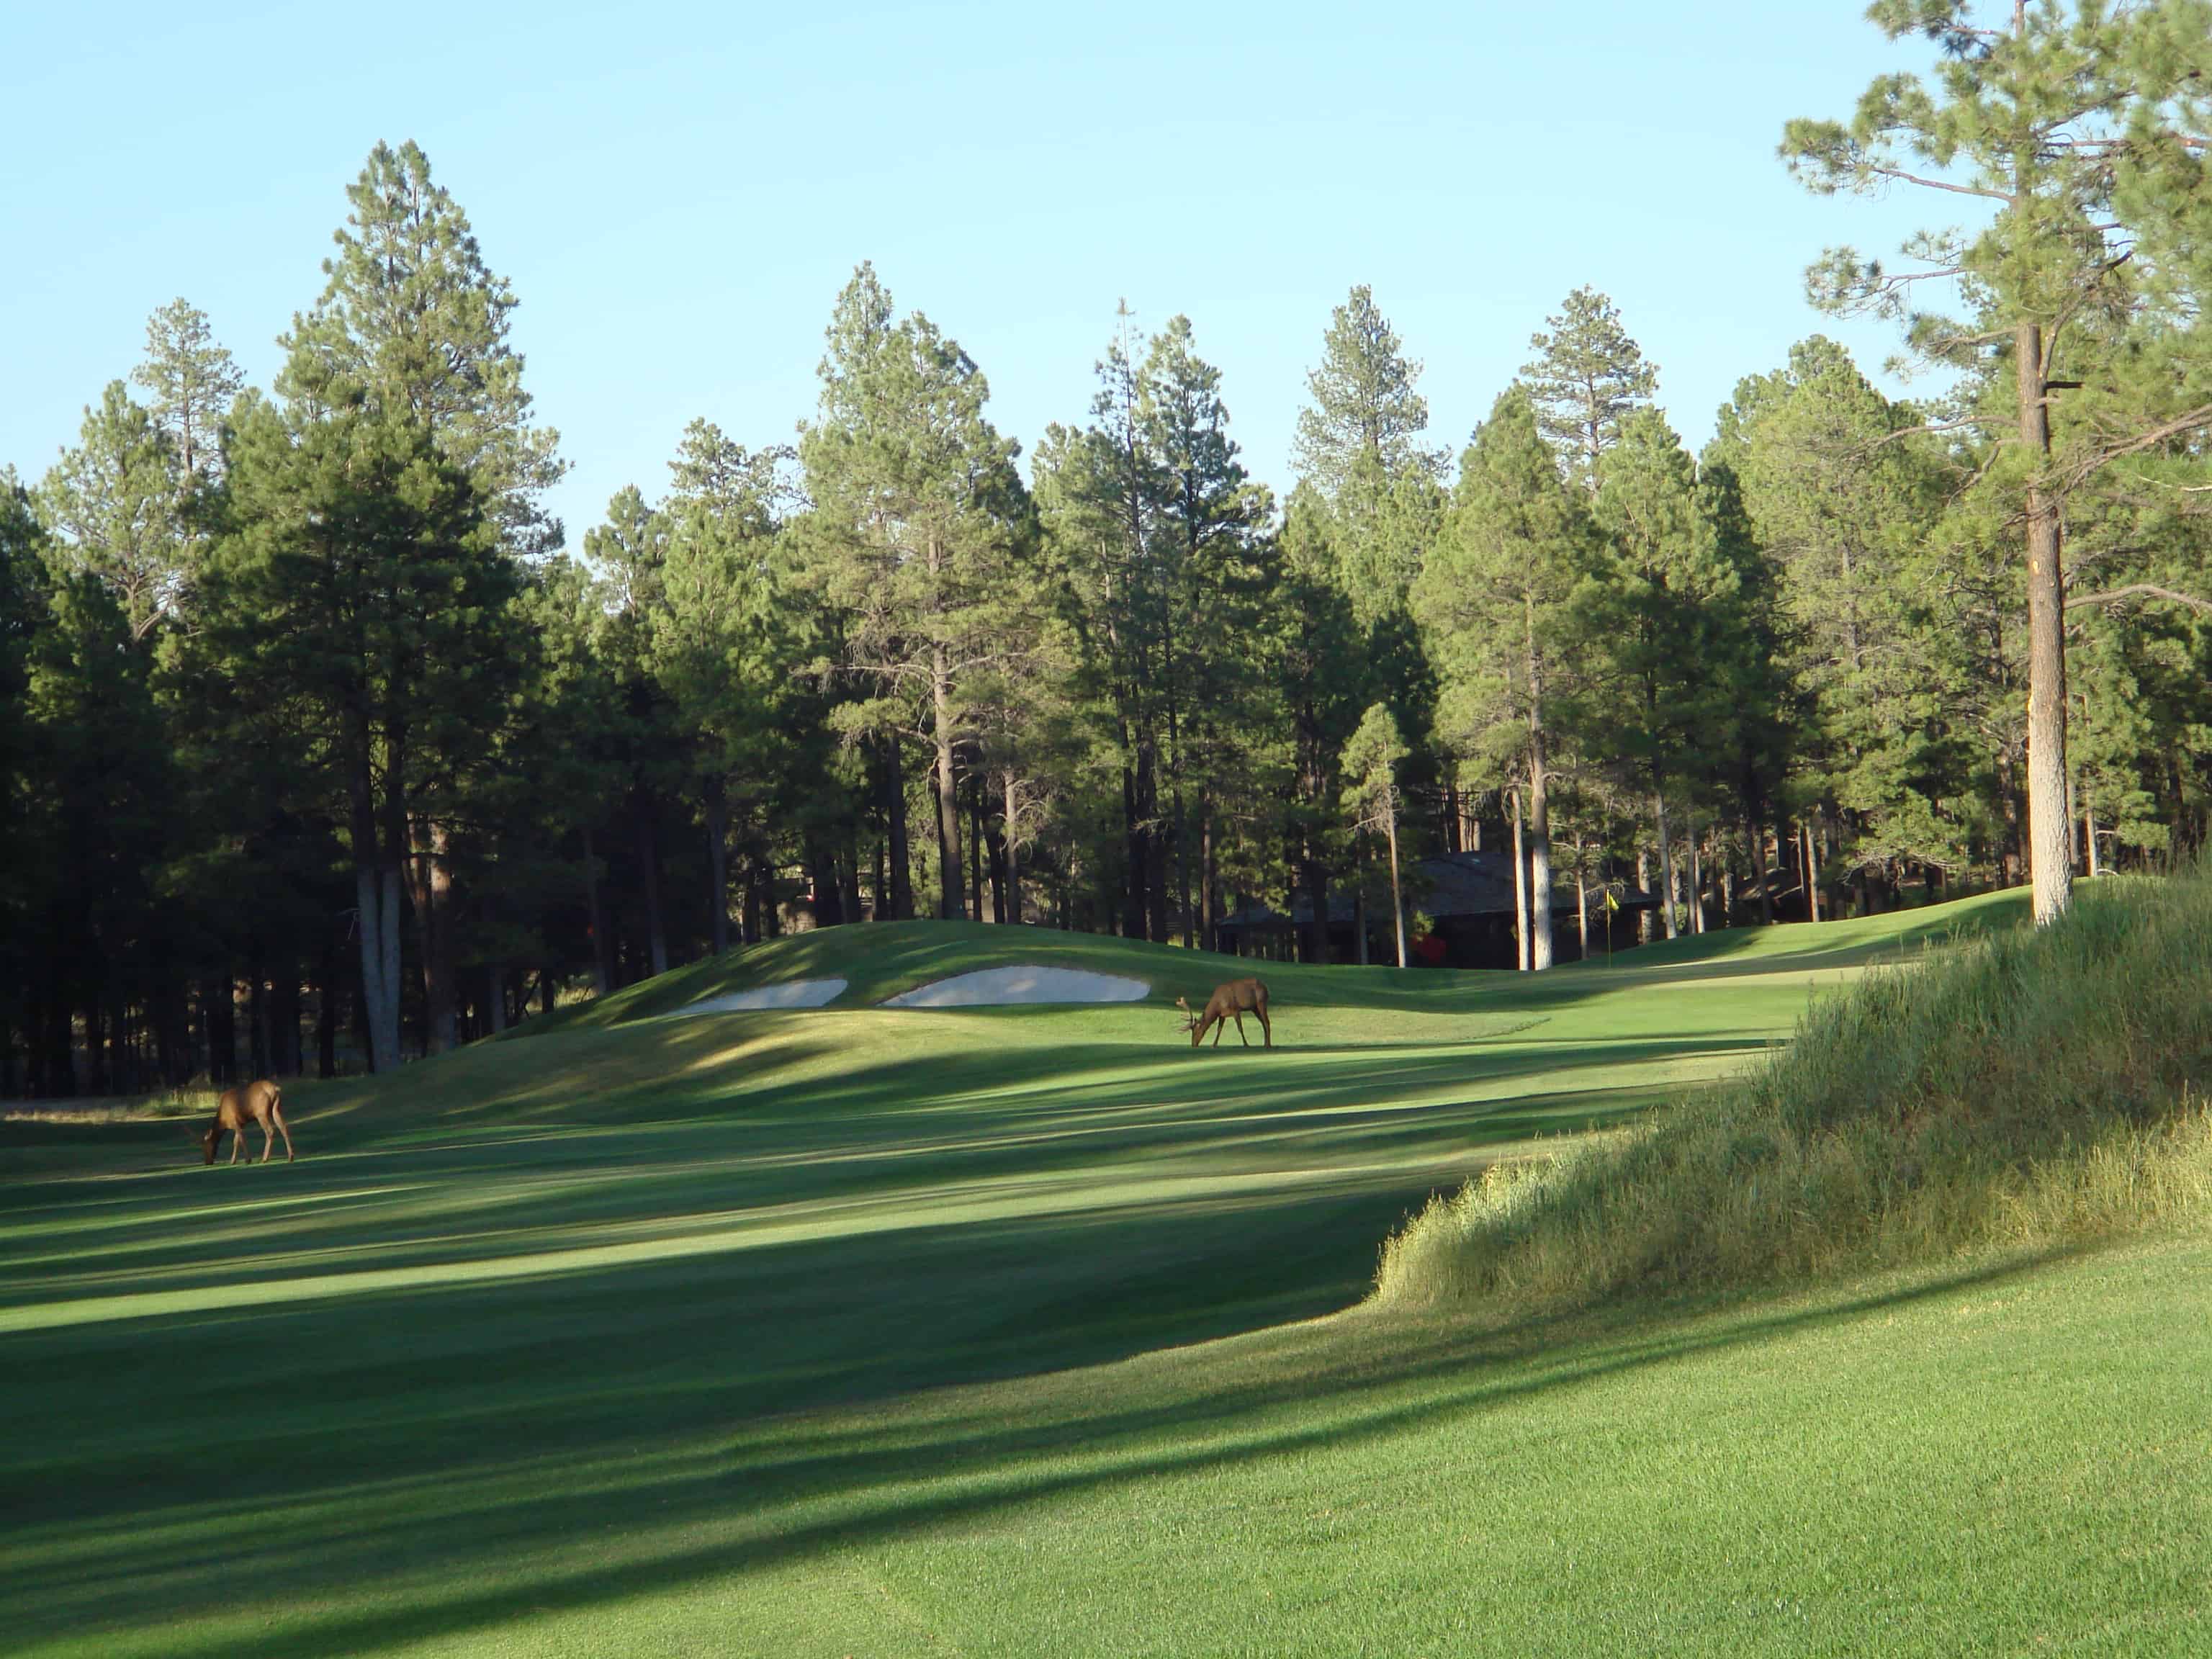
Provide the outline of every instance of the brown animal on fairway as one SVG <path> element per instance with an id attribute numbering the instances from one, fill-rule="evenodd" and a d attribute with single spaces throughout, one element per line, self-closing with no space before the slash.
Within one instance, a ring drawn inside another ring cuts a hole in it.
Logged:
<path id="1" fill-rule="evenodd" d="M 283 1134 L 289 1162 L 294 1158 L 295 1152 L 282 1110 L 281 1091 L 276 1083 L 264 1078 L 244 1086 L 223 1090 L 220 1097 L 215 1119 L 202 1136 L 206 1164 L 212 1165 L 222 1135 L 228 1131 L 234 1137 L 230 1163 L 234 1164 L 246 1144 L 248 1125 L 259 1125 L 265 1137 L 261 1162 L 269 1161 L 277 1133 Z"/>
<path id="2" fill-rule="evenodd" d="M 1176 998 L 1176 1006 L 1182 1011 L 1195 1049 L 1209 1028 L 1214 1029 L 1214 1046 L 1218 1047 L 1223 1025 L 1233 1017 L 1243 1044 L 1249 1048 L 1242 1017 L 1248 1012 L 1255 1014 L 1262 1026 L 1264 1046 L 1272 1048 L 1272 1031 L 1267 1012 L 1268 994 L 1265 983 L 1255 977 L 1226 981 L 1214 989 L 1202 1013 L 1194 1012 L 1184 997 Z"/>

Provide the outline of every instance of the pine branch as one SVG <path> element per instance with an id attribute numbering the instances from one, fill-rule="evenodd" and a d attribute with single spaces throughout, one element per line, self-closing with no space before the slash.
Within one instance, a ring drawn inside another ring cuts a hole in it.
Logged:
<path id="1" fill-rule="evenodd" d="M 2107 604 L 2134 597 L 2153 598 L 2182 605 L 2201 613 L 2212 613 L 2212 601 L 2148 582 L 2137 582 L 2093 594 L 2067 597 L 2063 608 L 2069 610 L 2100 604 Z"/>
<path id="2" fill-rule="evenodd" d="M 2078 486 L 2115 459 L 2153 447 L 2168 440 L 2212 424 L 2212 404 L 2204 404 L 2137 436 L 2124 444 L 2100 452 L 2075 465 L 2065 476 L 2065 486 L 2069 489 Z"/>
<path id="3" fill-rule="evenodd" d="M 2009 205 L 2015 200 L 2012 194 L 1977 186 L 1961 185 L 1912 173 L 1899 168 L 1868 163 L 1867 171 L 1871 173 L 1932 189 L 2003 202 Z"/>

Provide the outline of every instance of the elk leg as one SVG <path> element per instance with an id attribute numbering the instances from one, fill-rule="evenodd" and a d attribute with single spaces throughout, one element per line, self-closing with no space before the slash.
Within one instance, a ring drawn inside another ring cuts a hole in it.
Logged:
<path id="1" fill-rule="evenodd" d="M 284 1122 L 280 1109 L 273 1109 L 272 1119 L 277 1131 L 282 1133 L 287 1150 L 288 1161 L 294 1161 L 295 1155 L 293 1145 L 289 1137 L 288 1126 Z"/>
<path id="2" fill-rule="evenodd" d="M 1239 1034 L 1241 1044 L 1249 1048 L 1249 1041 L 1243 1023 L 1243 1011 L 1239 1010 L 1235 1014 L 1236 1023 Z"/>
<path id="3" fill-rule="evenodd" d="M 1268 1017 L 1263 1007 L 1254 1011 L 1263 1027 L 1264 1046 L 1268 1048 L 1272 1048 L 1272 1030 Z"/>
<path id="4" fill-rule="evenodd" d="M 229 1163 L 233 1167 L 239 1162 L 240 1155 L 246 1145 L 245 1131 L 242 1126 L 232 1129 L 233 1150 Z"/>
<path id="5" fill-rule="evenodd" d="M 1218 1048 L 1223 1033 L 1226 1027 L 1226 1022 L 1217 1019 L 1214 1024 L 1213 1048 Z"/>
<path id="6" fill-rule="evenodd" d="M 264 1119 L 260 1126 L 264 1128 L 264 1151 L 259 1162 L 269 1162 L 273 1153 L 276 1134 L 272 1121 Z"/>

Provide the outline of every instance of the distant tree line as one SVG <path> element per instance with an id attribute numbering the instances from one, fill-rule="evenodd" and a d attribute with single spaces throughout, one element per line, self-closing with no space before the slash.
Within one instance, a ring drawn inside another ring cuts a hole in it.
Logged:
<path id="1" fill-rule="evenodd" d="M 79 439 L 37 483 L 0 477 L 0 1091 L 57 1095 L 365 1062 L 377 1070 L 786 927 L 921 915 L 1055 925 L 1207 948 L 1246 907 L 1302 908 L 1301 956 L 1327 959 L 1331 898 L 1350 894 L 1397 961 L 1419 923 L 1405 866 L 1428 853 L 1510 849 L 1525 968 L 1583 949 L 1608 890 L 1655 892 L 1661 931 L 1842 915 L 1976 885 L 2035 880 L 2039 915 L 2060 914 L 2073 872 L 2170 860 L 2212 833 L 2212 618 L 2206 615 L 2212 343 L 2199 312 L 2212 280 L 2212 14 L 2192 0 L 2124 9 L 2015 8 L 1984 29 L 1969 4 L 1881 3 L 1875 21 L 1942 48 L 1938 74 L 1878 82 L 1850 122 L 1791 124 L 1784 154 L 1817 191 L 1923 185 L 1977 198 L 1988 227 L 1918 239 L 1910 270 L 1835 251 L 1812 274 L 1820 302 L 1896 315 L 1911 354 L 1951 372 L 1930 400 L 1894 403 L 1825 337 L 1741 382 L 1694 456 L 1656 407 L 1659 376 L 1603 294 L 1577 289 L 1533 337 L 1531 359 L 1456 456 L 1433 441 L 1415 362 L 1364 286 L 1334 311 L 1310 380 L 1287 495 L 1249 477 L 1192 322 L 1115 320 L 1083 415 L 1045 429 L 1029 459 L 991 423 L 981 368 L 863 264 L 831 308 L 816 410 L 793 444 L 746 447 L 702 418 L 680 434 L 661 489 L 623 489 L 572 556 L 543 501 L 564 467 L 507 335 L 514 300 L 418 149 L 377 147 L 355 185 L 321 295 L 291 323 L 274 387 L 252 390 L 185 301 L 153 315 L 143 361 L 88 409 Z M 1576 939 L 1553 939 L 1554 893 L 1573 887 Z M 1916 299 L 1931 276 L 1959 297 L 1948 314 Z"/>

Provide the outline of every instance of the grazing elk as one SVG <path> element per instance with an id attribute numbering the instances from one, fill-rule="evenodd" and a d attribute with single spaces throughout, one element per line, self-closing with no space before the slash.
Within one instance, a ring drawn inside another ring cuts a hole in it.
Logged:
<path id="1" fill-rule="evenodd" d="M 1184 997 L 1176 998 L 1176 1006 L 1183 1013 L 1194 1049 L 1210 1027 L 1214 1030 L 1214 1046 L 1218 1047 L 1223 1025 L 1234 1018 L 1242 1044 L 1249 1048 L 1242 1019 L 1246 1012 L 1255 1014 L 1262 1026 L 1264 1046 L 1272 1048 L 1272 1031 L 1267 1011 L 1268 994 L 1264 982 L 1255 977 L 1225 982 L 1214 989 L 1202 1012 L 1194 1012 Z"/>
<path id="2" fill-rule="evenodd" d="M 258 1124 L 265 1134 L 262 1162 L 269 1161 L 277 1133 L 283 1134 L 289 1162 L 294 1158 L 295 1152 L 282 1110 L 281 1090 L 276 1083 L 264 1078 L 244 1086 L 225 1089 L 220 1096 L 215 1119 L 201 1137 L 207 1164 L 212 1165 L 222 1135 L 228 1131 L 234 1137 L 231 1164 L 234 1164 L 246 1144 L 247 1126 Z"/>

